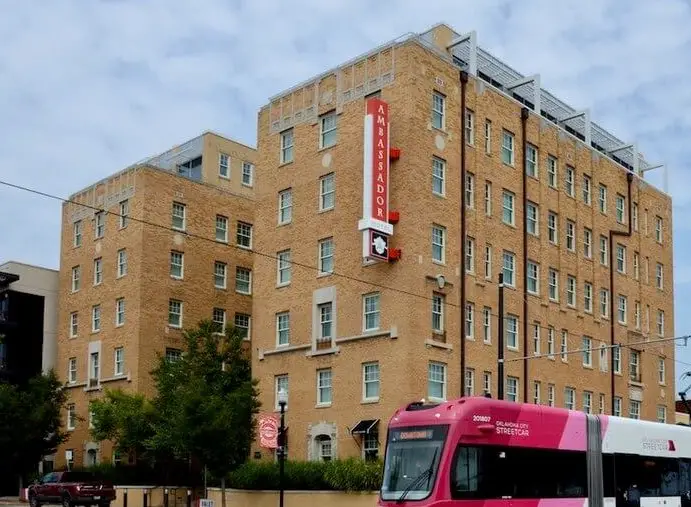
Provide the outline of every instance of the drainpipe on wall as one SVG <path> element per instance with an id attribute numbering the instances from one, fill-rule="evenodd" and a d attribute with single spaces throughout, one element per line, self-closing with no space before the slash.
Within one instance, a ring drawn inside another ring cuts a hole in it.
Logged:
<path id="1" fill-rule="evenodd" d="M 521 132 L 523 149 L 522 152 L 522 187 L 523 233 L 522 244 L 523 250 L 523 325 L 523 348 L 525 360 L 523 358 L 523 401 L 527 403 L 529 390 L 528 388 L 529 380 L 528 349 L 528 292 L 527 288 L 528 276 L 527 270 L 528 254 L 528 245 L 527 216 L 527 159 L 526 154 L 527 148 L 526 129 L 529 116 L 529 109 L 524 106 L 521 110 Z"/>
<path id="2" fill-rule="evenodd" d="M 460 138 L 461 150 L 460 193 L 460 266 L 459 297 L 460 303 L 459 314 L 460 318 L 459 322 L 460 352 L 460 397 L 464 396 L 465 392 L 466 348 L 465 323 L 466 299 L 466 272 L 465 268 L 466 252 L 466 204 L 465 200 L 466 166 L 466 131 L 465 126 L 466 104 L 466 90 L 469 77 L 467 71 L 460 71 L 461 92 L 461 133 Z"/>

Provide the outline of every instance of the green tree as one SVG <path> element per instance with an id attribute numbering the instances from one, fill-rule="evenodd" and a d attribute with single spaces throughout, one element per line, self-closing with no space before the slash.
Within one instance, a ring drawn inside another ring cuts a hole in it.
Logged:
<path id="1" fill-rule="evenodd" d="M 62 427 L 62 413 L 67 399 L 66 392 L 52 369 L 47 375 L 38 374 L 22 387 L 7 383 L 0 383 L 0 450 L 1 462 L 11 467 L 6 471 L 17 474 L 21 478 L 36 471 L 39 462 L 47 455 L 55 453 L 58 446 L 67 439 Z"/>
<path id="2" fill-rule="evenodd" d="M 194 459 L 206 466 L 213 475 L 220 478 L 223 495 L 222 505 L 225 507 L 225 477 L 247 460 L 256 427 L 255 415 L 259 409 L 257 381 L 252 379 L 250 360 L 244 346 L 244 341 L 237 329 L 229 328 L 225 335 L 215 332 L 217 328 L 211 321 L 202 321 L 197 328 L 184 332 L 186 351 L 180 360 L 171 361 L 161 358 L 160 364 L 152 373 L 157 389 L 157 396 L 153 403 L 159 415 L 154 426 L 154 435 L 148 442 L 149 447 L 159 452 L 170 453 L 181 459 Z"/>

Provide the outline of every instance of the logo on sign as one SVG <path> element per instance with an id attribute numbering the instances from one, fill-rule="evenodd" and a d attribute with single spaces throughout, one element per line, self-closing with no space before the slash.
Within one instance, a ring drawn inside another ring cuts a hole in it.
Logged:
<path id="1" fill-rule="evenodd" d="M 388 260 L 388 237 L 380 232 L 374 231 L 370 231 L 370 246 L 369 255 L 374 258 L 380 258 L 378 259 Z"/>
<path id="2" fill-rule="evenodd" d="M 278 434 L 279 430 L 278 425 L 278 420 L 276 416 L 269 414 L 260 416 L 258 423 L 260 442 L 260 446 L 264 448 L 274 449 L 278 447 Z"/>
<path id="3" fill-rule="evenodd" d="M 642 439 L 642 449 L 648 451 L 656 451 L 661 452 L 672 451 L 676 451 L 676 447 L 673 440 L 663 439 Z"/>

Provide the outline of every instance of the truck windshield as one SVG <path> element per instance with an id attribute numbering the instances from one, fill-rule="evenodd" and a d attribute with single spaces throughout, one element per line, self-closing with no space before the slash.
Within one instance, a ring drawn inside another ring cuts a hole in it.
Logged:
<path id="1" fill-rule="evenodd" d="M 429 496 L 434 484 L 443 448 L 448 431 L 448 425 L 436 425 L 432 426 L 420 426 L 389 429 L 385 460 L 383 481 L 380 493 L 382 500 L 397 500 L 403 496 L 407 500 L 421 500 Z"/>

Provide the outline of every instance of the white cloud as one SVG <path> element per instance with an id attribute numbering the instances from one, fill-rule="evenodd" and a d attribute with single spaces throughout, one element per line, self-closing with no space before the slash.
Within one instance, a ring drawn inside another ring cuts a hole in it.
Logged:
<path id="1" fill-rule="evenodd" d="M 691 85 L 691 30 L 691 6 L 688 1 L 628 2 L 623 9 L 620 0 L 525 0 L 520 3 L 496 0 L 437 0 L 429 3 L 416 0 L 294 0 L 204 0 L 200 2 L 173 0 L 128 1 L 124 0 L 43 2 L 38 0 L 6 0 L 0 6 L 0 94 L 2 163 L 0 178 L 66 195 L 135 161 L 164 150 L 209 128 L 254 145 L 256 112 L 269 97 L 294 84 L 406 32 L 421 31 L 442 20 L 460 31 L 477 30 L 480 44 L 523 73 L 541 72 L 543 86 L 576 108 L 591 107 L 593 119 L 628 143 L 635 140 L 650 161 L 667 163 L 670 168 L 670 187 L 682 217 L 689 214 L 691 195 L 684 171 L 691 156 Z M 0 186 L 0 259 L 14 259 L 56 267 L 59 259 L 59 204 Z M 690 246 L 688 224 L 676 219 L 676 262 L 682 266 Z M 691 319 L 678 310 L 677 329 L 691 328 Z M 653 181 L 661 182 L 661 175 L 652 175 Z"/>

